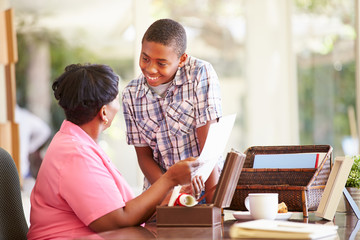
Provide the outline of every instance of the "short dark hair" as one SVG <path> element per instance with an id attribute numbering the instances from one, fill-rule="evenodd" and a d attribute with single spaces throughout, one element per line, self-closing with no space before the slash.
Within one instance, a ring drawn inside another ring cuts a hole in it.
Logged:
<path id="1" fill-rule="evenodd" d="M 80 125 L 84 124 L 92 120 L 100 110 L 102 106 L 107 104 L 114 100 L 117 96 L 119 91 L 118 88 L 119 77 L 113 71 L 109 66 L 97 64 L 87 64 L 83 65 L 79 64 L 73 64 L 66 67 L 64 73 L 54 81 L 52 88 L 54 92 L 54 96 L 58 100 L 58 104 L 63 108 L 67 120 L 75 124 Z"/>
<path id="2" fill-rule="evenodd" d="M 142 39 L 142 44 L 144 41 L 160 43 L 166 46 L 173 46 L 179 58 L 186 51 L 187 39 L 185 30 L 181 24 L 173 20 L 169 19 L 161 19 L 156 21 L 152 24 L 150 26 L 145 33 Z"/>

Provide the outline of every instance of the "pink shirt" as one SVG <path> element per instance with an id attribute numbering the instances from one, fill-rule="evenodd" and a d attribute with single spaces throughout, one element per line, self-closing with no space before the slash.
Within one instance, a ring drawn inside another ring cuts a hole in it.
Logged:
<path id="1" fill-rule="evenodd" d="M 30 225 L 28 235 L 28 239 L 42 239 L 71 238 L 91 234 L 93 233 L 88 225 L 95 220 L 112 211 L 125 206 L 126 202 L 134 198 L 132 190 L 120 173 L 111 162 L 109 158 L 106 154 L 93 139 L 78 126 L 68 121 L 64 121 L 59 131 L 54 137 L 47 151 L 37 177 L 35 185 L 31 195 L 31 202 Z"/>

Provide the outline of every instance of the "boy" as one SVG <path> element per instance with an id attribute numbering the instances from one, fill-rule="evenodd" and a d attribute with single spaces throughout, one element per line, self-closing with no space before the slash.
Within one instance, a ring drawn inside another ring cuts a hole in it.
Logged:
<path id="1" fill-rule="evenodd" d="M 186 33 L 183 27 L 176 21 L 169 19 L 160 19 L 152 24 L 145 33 L 142 40 L 142 48 L 139 63 L 142 73 L 138 78 L 131 81 L 124 89 L 122 99 L 124 116 L 127 129 L 127 143 L 134 145 L 140 167 L 145 177 L 144 189 L 146 189 L 175 163 L 188 157 L 195 157 L 199 156 L 204 145 L 210 124 L 222 116 L 220 89 L 218 78 L 211 64 L 187 55 L 185 52 L 186 48 Z M 205 191 L 209 193 L 206 198 L 206 202 L 211 202 L 213 194 L 210 189 L 217 184 L 219 176 L 219 170 L 216 165 L 205 184 Z M 196 177 L 192 187 L 198 199 L 203 187 L 202 179 Z"/>

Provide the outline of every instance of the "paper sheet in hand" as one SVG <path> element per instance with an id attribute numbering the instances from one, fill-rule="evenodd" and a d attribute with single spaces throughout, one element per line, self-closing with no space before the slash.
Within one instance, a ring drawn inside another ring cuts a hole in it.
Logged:
<path id="1" fill-rule="evenodd" d="M 220 118 L 218 122 L 211 124 L 208 133 L 206 141 L 202 151 L 198 159 L 202 165 L 191 175 L 196 176 L 202 176 L 204 183 L 211 173 L 217 162 L 222 155 L 224 151 L 230 135 L 236 118 L 236 114 L 231 115 Z"/>

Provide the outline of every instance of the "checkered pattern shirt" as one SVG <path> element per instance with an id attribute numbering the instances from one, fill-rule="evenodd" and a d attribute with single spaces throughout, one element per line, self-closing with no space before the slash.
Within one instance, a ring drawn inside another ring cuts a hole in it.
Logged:
<path id="1" fill-rule="evenodd" d="M 196 128 L 206 124 L 207 121 L 216 119 L 222 116 L 220 89 L 218 77 L 211 64 L 207 62 L 189 56 L 184 66 L 179 68 L 173 80 L 168 89 L 164 98 L 155 93 L 148 87 L 145 77 L 141 74 L 139 78 L 131 81 L 125 88 L 122 95 L 123 111 L 127 130 L 126 135 L 128 144 L 138 146 L 150 146 L 153 151 L 153 158 L 164 172 L 175 163 L 186 158 L 199 156 L 200 152 L 200 148 L 196 133 Z"/>

